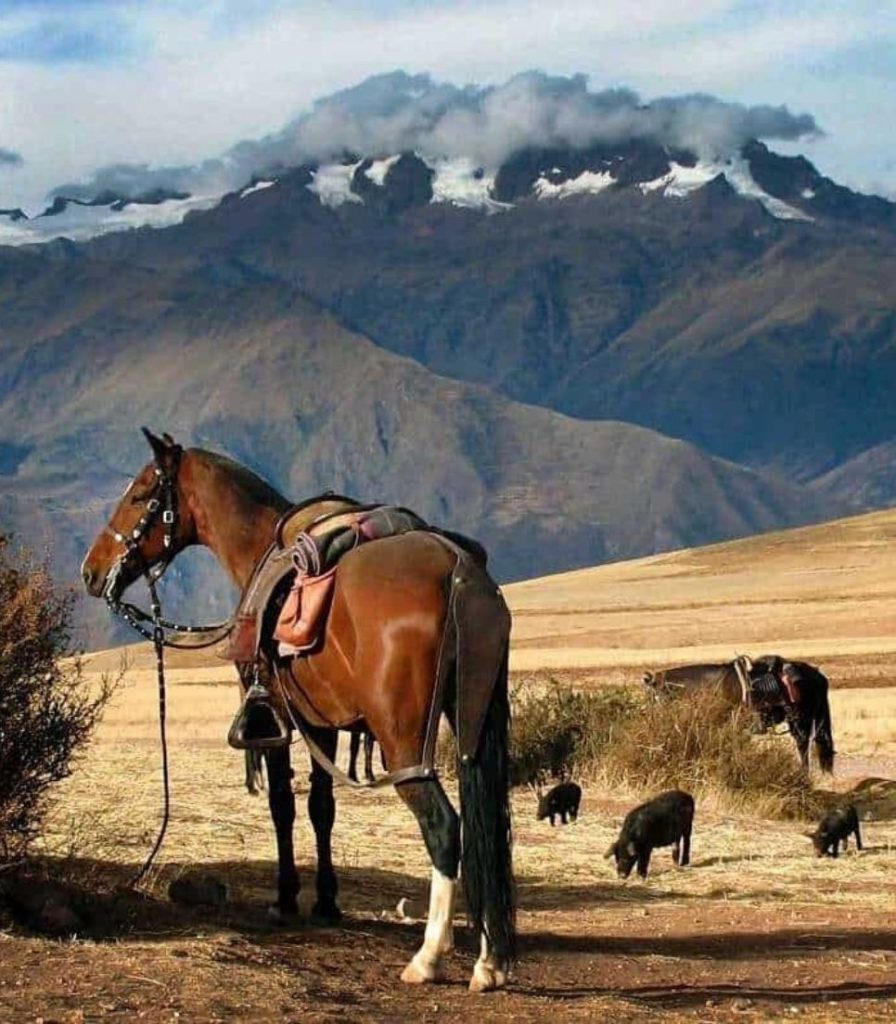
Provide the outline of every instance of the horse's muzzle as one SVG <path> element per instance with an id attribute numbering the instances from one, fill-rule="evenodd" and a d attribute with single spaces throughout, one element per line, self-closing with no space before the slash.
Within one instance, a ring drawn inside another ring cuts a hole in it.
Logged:
<path id="1" fill-rule="evenodd" d="M 101 580 L 98 573 L 94 569 L 84 566 L 81 573 L 83 583 L 88 594 L 93 597 L 101 597 L 104 587 L 104 580 Z"/>

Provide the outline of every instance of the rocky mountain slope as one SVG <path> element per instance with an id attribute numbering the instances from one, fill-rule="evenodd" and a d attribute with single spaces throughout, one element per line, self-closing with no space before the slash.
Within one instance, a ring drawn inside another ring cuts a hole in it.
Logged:
<path id="1" fill-rule="evenodd" d="M 705 455 L 692 446 L 625 423 L 581 421 L 501 398 L 482 386 L 450 381 L 349 331 L 294 290 L 255 278 L 221 283 L 216 273 L 118 273 L 112 283 L 106 265 L 80 259 L 75 269 L 62 260 L 38 278 L 57 302 L 42 331 L 28 316 L 34 296 L 25 289 L 3 295 L 0 329 L 6 341 L 0 363 L 0 436 L 10 438 L 3 450 L 0 519 L 21 536 L 53 547 L 61 575 L 72 579 L 82 553 L 105 519 L 125 481 L 148 457 L 136 425 L 145 421 L 187 442 L 223 451 L 252 466 L 297 500 L 330 487 L 370 500 L 392 500 L 412 506 L 434 522 L 468 531 L 489 545 L 498 577 L 514 578 L 770 528 L 824 515 L 824 506 L 799 488 Z M 229 605 L 229 589 L 207 560 L 186 559 L 187 571 L 173 574 L 172 597 L 189 594 L 189 611 L 217 615 Z M 91 621 L 102 636 L 105 613 L 90 607 Z"/>

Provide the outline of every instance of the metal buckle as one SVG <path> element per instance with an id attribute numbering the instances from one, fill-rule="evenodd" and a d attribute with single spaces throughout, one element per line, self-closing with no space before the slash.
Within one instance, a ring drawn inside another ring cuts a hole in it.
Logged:
<path id="1" fill-rule="evenodd" d="M 174 511 L 170 509 L 163 510 L 162 518 L 162 522 L 166 525 L 174 525 L 175 521 L 175 516 Z"/>
<path id="2" fill-rule="evenodd" d="M 158 509 L 160 504 L 159 500 L 155 498 L 151 498 L 147 503 L 147 511 L 150 513 L 154 513 Z"/>

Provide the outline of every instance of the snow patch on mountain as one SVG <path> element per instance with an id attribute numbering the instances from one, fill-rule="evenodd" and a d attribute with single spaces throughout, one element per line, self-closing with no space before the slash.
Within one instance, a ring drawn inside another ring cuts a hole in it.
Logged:
<path id="1" fill-rule="evenodd" d="M 220 200 L 220 194 L 187 197 L 183 199 L 169 199 L 155 204 L 128 203 L 122 210 L 112 207 L 71 202 L 61 212 L 13 222 L 0 220 L 0 245 L 19 245 L 45 242 L 58 238 L 67 238 L 73 241 L 82 241 L 104 234 L 142 227 L 163 228 L 181 223 L 189 212 L 213 208 Z"/>
<path id="2" fill-rule="evenodd" d="M 362 161 L 352 164 L 332 164 L 322 165 L 316 170 L 312 172 L 312 181 L 306 188 L 318 197 L 321 203 L 332 208 L 337 208 L 348 202 L 361 203 L 362 199 L 351 190 L 352 177 Z"/>
<path id="3" fill-rule="evenodd" d="M 616 179 L 608 172 L 600 172 L 586 171 L 574 178 L 555 183 L 543 176 L 535 182 L 534 190 L 540 199 L 560 199 L 575 195 L 598 194 L 614 184 Z"/>
<path id="4" fill-rule="evenodd" d="M 364 173 L 373 183 L 380 187 L 384 185 L 386 176 L 391 168 L 400 158 L 400 153 L 388 158 L 374 161 L 371 165 Z"/>
<path id="5" fill-rule="evenodd" d="M 245 198 L 250 195 L 269 188 L 276 184 L 276 179 L 270 180 L 260 180 L 251 185 L 246 187 L 239 192 L 240 198 Z"/>
<path id="6" fill-rule="evenodd" d="M 698 162 L 693 168 L 672 162 L 666 175 L 648 182 L 640 183 L 639 187 L 643 193 L 659 192 L 668 197 L 684 197 L 701 188 L 720 175 L 724 176 L 736 193 L 745 198 L 758 200 L 770 214 L 778 219 L 810 221 L 814 219 L 803 211 L 765 192 L 754 180 L 747 161 L 739 157 L 733 157 L 725 160 Z"/>
<path id="7" fill-rule="evenodd" d="M 471 208 L 480 208 L 492 212 L 511 208 L 509 204 L 503 203 L 493 199 L 491 194 L 494 183 L 494 176 L 485 173 L 483 169 L 468 157 L 436 162 L 434 168 L 435 174 L 432 184 L 433 194 L 432 203 L 450 203 L 457 206 Z"/>

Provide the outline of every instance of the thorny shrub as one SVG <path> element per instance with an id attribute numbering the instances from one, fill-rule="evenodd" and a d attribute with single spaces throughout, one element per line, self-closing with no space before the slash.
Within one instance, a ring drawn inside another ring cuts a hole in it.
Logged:
<path id="1" fill-rule="evenodd" d="M 114 686 L 105 678 L 92 694 L 83 679 L 79 660 L 61 661 L 71 651 L 73 594 L 56 588 L 45 566 L 25 553 L 13 553 L 7 540 L 0 535 L 0 860 L 18 857 L 39 833 L 52 785 L 69 775 L 78 750 L 85 745 Z"/>

